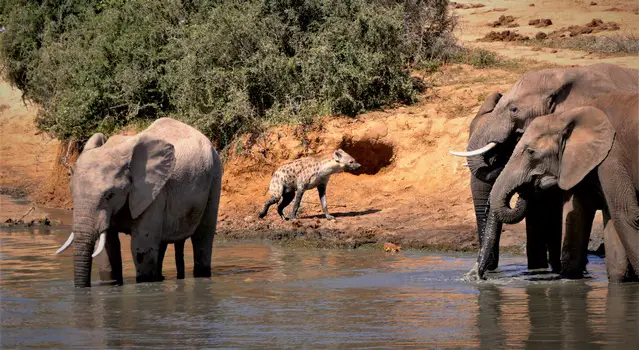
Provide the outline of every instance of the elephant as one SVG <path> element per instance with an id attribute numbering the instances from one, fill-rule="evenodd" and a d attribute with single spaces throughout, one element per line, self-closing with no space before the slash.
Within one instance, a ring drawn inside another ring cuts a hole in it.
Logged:
<path id="1" fill-rule="evenodd" d="M 533 186 L 542 191 L 552 186 L 557 186 L 567 192 L 582 186 L 574 195 L 579 197 L 578 203 L 596 202 L 602 196 L 605 202 L 604 211 L 606 226 L 604 236 L 606 248 L 606 268 L 610 282 L 621 282 L 639 279 L 639 200 L 639 94 L 614 93 L 600 96 L 584 106 L 539 117 L 531 122 L 515 148 L 512 155 L 494 185 L 490 195 L 491 208 L 498 220 L 506 221 L 515 215 L 509 205 L 510 198 L 521 186 Z M 587 242 L 587 237 L 576 237 L 581 242 Z M 608 225 L 612 219 L 612 228 Z M 579 248 L 577 254 L 583 253 Z"/>
<path id="2" fill-rule="evenodd" d="M 582 105 L 603 94 L 618 92 L 634 93 L 639 91 L 639 70 L 602 63 L 583 67 L 553 68 L 528 72 L 521 77 L 506 94 L 494 94 L 487 98 L 480 110 L 490 111 L 478 115 L 471 124 L 471 131 L 466 152 L 450 152 L 455 155 L 467 157 L 471 175 L 471 189 L 481 243 L 475 273 L 482 279 L 486 270 L 497 266 L 498 245 L 502 223 L 512 223 L 525 218 L 526 224 L 528 269 L 547 268 L 549 263 L 553 271 L 569 278 L 582 278 L 584 267 L 577 264 L 562 264 L 562 254 L 570 260 L 569 252 L 574 250 L 566 240 L 561 248 L 562 230 L 590 230 L 592 223 L 584 226 L 581 217 L 594 217 L 595 211 L 579 212 L 583 206 L 573 204 L 571 199 L 564 205 L 565 192 L 556 186 L 544 191 L 522 191 L 512 218 L 502 217 L 507 221 L 496 221 L 489 205 L 489 194 L 494 183 L 528 124 L 537 117 L 555 112 L 565 111 Z M 568 214 L 565 223 L 562 217 L 564 210 Z"/>
<path id="3" fill-rule="evenodd" d="M 101 267 L 100 276 L 110 274 L 111 280 L 118 284 L 123 283 L 119 232 L 131 235 L 131 250 L 136 270 L 136 282 L 163 281 L 161 270 L 167 244 L 175 244 L 179 278 L 184 269 L 183 256 L 184 241 L 190 237 L 193 248 L 194 260 L 193 277 L 210 277 L 213 240 L 216 230 L 223 171 L 220 157 L 208 138 L 191 126 L 170 118 L 159 118 L 139 134 L 129 137 L 112 137 L 108 141 L 102 133 L 94 133 L 86 143 L 76 162 L 70 186 L 74 205 L 72 231 L 68 240 L 56 253 L 62 252 L 73 243 L 74 249 L 74 284 L 76 288 L 90 287 L 92 258 L 106 250 L 108 261 Z M 98 242 L 95 252 L 91 255 L 96 241 Z"/>

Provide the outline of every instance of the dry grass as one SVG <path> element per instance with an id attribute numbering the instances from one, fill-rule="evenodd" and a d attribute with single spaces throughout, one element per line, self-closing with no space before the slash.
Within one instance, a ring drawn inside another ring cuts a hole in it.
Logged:
<path id="1" fill-rule="evenodd" d="M 576 50 L 592 53 L 615 54 L 639 54 L 639 37 L 633 34 L 628 35 L 593 36 L 580 36 L 565 38 L 560 38 L 549 40 L 540 40 L 532 41 L 528 44 L 538 46 Z"/>

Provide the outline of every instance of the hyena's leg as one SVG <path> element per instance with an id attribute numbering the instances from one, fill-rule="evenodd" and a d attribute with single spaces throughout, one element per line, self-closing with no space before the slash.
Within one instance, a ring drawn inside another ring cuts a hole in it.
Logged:
<path id="1" fill-rule="evenodd" d="M 295 196 L 295 191 L 284 191 L 281 203 L 278 205 L 277 210 L 278 213 L 282 219 L 287 220 L 286 216 L 284 215 L 283 211 L 293 200 Z"/>
<path id="2" fill-rule="evenodd" d="M 323 211 L 327 220 L 335 220 L 334 216 L 330 215 L 328 211 L 326 200 L 326 184 L 319 184 L 317 188 L 318 190 L 319 195 L 322 208 Z"/>
<path id="3" fill-rule="evenodd" d="M 304 189 L 300 188 L 298 188 L 295 194 L 295 199 L 294 201 L 292 213 L 290 219 L 295 219 L 297 215 L 301 201 L 302 198 L 304 193 Z"/>
<path id="4" fill-rule="evenodd" d="M 259 215 L 259 219 L 265 217 L 267 213 L 270 206 L 278 202 L 282 196 L 281 191 L 277 192 L 275 192 L 271 191 L 272 196 L 268 199 L 264 205 L 262 210 Z"/>

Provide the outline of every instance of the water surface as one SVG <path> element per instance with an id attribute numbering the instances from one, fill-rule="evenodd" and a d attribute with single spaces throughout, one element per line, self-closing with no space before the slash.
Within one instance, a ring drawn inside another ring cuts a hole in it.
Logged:
<path id="1" fill-rule="evenodd" d="M 163 268 L 167 280 L 159 283 L 136 284 L 127 236 L 121 235 L 124 260 L 125 286 L 100 286 L 79 290 L 73 288 L 72 251 L 57 256 L 52 254 L 67 238 L 68 229 L 61 228 L 56 230 L 0 231 L 0 308 L 1 316 L 0 343 L 1 347 L 102 348 L 142 347 L 163 348 L 259 347 L 274 348 L 341 348 L 360 347 L 391 348 L 520 348 L 585 349 L 590 348 L 639 349 L 639 284 L 608 285 L 603 260 L 590 256 L 590 279 L 578 281 L 562 281 L 547 273 L 531 274 L 526 271 L 524 257 L 502 257 L 499 273 L 491 275 L 490 282 L 468 283 L 459 278 L 473 266 L 474 256 L 408 252 L 392 255 L 380 251 L 314 250 L 288 248 L 264 243 L 215 243 L 211 279 L 193 279 L 191 247 L 187 242 L 187 278 L 177 282 L 171 245 Z"/>

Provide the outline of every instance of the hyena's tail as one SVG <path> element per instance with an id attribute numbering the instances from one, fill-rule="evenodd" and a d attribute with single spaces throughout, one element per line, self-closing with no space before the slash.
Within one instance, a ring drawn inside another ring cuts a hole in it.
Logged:
<path id="1" fill-rule="evenodd" d="M 273 175 L 275 174 L 276 170 L 273 170 L 272 174 L 271 175 L 271 179 L 269 183 L 269 186 L 263 194 L 263 196 L 265 195 L 272 189 L 273 185 Z"/>

